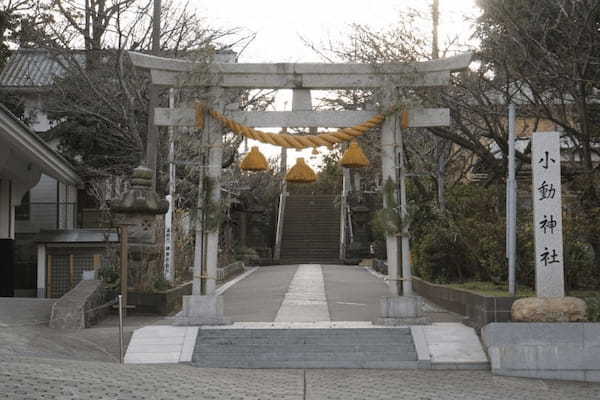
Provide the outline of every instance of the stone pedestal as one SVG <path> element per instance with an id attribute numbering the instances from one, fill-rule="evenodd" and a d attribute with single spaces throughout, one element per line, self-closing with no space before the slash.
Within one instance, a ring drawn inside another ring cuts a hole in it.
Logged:
<path id="1" fill-rule="evenodd" d="M 213 325 L 222 325 L 231 324 L 231 321 L 225 318 L 223 312 L 223 297 L 219 295 L 192 295 L 188 296 L 183 296 L 183 304 L 182 311 L 178 313 L 175 319 L 175 325 L 184 326 Z"/>
<path id="2" fill-rule="evenodd" d="M 381 325 L 420 325 L 429 324 L 431 321 L 423 315 L 422 309 L 423 299 L 419 296 L 390 296 L 388 297 L 382 297 L 380 301 L 380 317 L 377 322 Z"/>

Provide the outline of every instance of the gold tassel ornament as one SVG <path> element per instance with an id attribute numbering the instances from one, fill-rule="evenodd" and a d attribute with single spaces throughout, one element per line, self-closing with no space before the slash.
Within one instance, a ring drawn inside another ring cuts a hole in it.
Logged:
<path id="1" fill-rule="evenodd" d="M 259 150 L 257 146 L 253 146 L 250 151 L 241 162 L 240 167 L 242 170 L 253 171 L 264 171 L 268 169 L 268 165 L 267 161 L 265 157 Z"/>
<path id="2" fill-rule="evenodd" d="M 287 182 L 300 183 L 310 183 L 316 181 L 317 179 L 316 173 L 306 164 L 304 158 L 298 158 L 295 165 L 290 169 L 285 178 Z"/>
<path id="3" fill-rule="evenodd" d="M 361 148 L 356 141 L 352 141 L 348 149 L 344 154 L 340 162 L 343 167 L 352 168 L 356 168 L 365 167 L 369 165 L 369 161 Z"/>

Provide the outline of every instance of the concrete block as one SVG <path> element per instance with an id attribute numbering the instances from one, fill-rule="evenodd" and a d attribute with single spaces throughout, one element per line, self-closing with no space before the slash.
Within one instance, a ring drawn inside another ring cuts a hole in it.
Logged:
<path id="1" fill-rule="evenodd" d="M 223 312 L 223 298 L 219 295 L 192 295 L 190 296 L 183 296 L 183 304 L 182 311 L 175 317 L 175 325 L 186 326 L 209 325 L 219 325 L 228 324 L 232 323 L 225 318 Z"/>
<path id="2" fill-rule="evenodd" d="M 584 343 L 587 345 L 600 345 L 600 323 L 587 323 L 583 325 L 583 329 Z"/>
<path id="3" fill-rule="evenodd" d="M 583 346 L 580 344 L 574 344 L 563 343 L 559 344 L 552 344 L 544 346 L 536 346 L 537 350 L 537 370 L 579 370 L 583 368 Z M 516 349 L 521 349 L 521 346 Z"/>
<path id="4" fill-rule="evenodd" d="M 180 357 L 179 362 L 191 362 L 194 350 L 196 345 L 197 337 L 199 329 L 195 327 L 187 327 L 185 336 Z"/>
<path id="5" fill-rule="evenodd" d="M 159 345 L 139 343 L 135 341 L 128 346 L 127 351 L 130 354 L 157 353 L 158 349 L 161 353 L 171 353 L 180 352 L 183 344 L 163 344 Z"/>
<path id="6" fill-rule="evenodd" d="M 482 339 L 485 344 L 489 346 L 494 345 L 500 346 L 517 344 L 526 345 L 545 345 L 549 343 L 583 343 L 584 333 L 584 323 L 491 323 L 482 328 Z"/>
<path id="7" fill-rule="evenodd" d="M 431 356 L 425 336 L 424 330 L 422 326 L 414 326 L 410 328 L 413 341 L 417 354 L 419 363 L 420 361 L 422 365 L 429 365 L 426 367 L 429 367 L 431 363 Z"/>
<path id="8" fill-rule="evenodd" d="M 132 353 L 128 352 L 125 357 L 124 362 L 127 364 L 139 364 L 170 363 L 176 363 L 179 361 L 180 353 L 178 350 L 177 352 L 153 353 Z"/>
<path id="9" fill-rule="evenodd" d="M 586 370 L 585 372 L 585 376 L 584 380 L 588 382 L 600 382 L 600 370 Z"/>
<path id="10" fill-rule="evenodd" d="M 172 326 L 160 325 L 152 325 L 140 328 L 135 331 L 133 335 L 136 338 L 146 338 L 150 339 L 159 338 L 179 338 L 183 339 L 185 335 L 185 328 Z"/>
<path id="11" fill-rule="evenodd" d="M 537 359 L 538 349 L 536 346 L 523 346 L 519 347 L 494 347 L 488 349 L 488 354 L 491 360 L 491 366 L 493 370 L 501 369 L 508 370 L 538 370 L 538 364 Z"/>
<path id="12" fill-rule="evenodd" d="M 136 343 L 140 344 L 160 346 L 163 345 L 183 345 L 184 341 L 184 337 L 148 337 L 140 336 L 136 338 Z"/>
<path id="13" fill-rule="evenodd" d="M 588 370 L 597 370 L 600 374 L 600 344 L 590 343 L 592 344 L 586 342 L 582 349 L 582 368 Z"/>
<path id="14" fill-rule="evenodd" d="M 495 323 L 482 328 L 482 338 L 487 348 L 494 373 L 501 375 L 551 379 L 600 381 L 600 347 L 599 338 L 600 324 L 590 323 L 510 323 L 503 324 Z"/>
<path id="15" fill-rule="evenodd" d="M 381 298 L 380 302 L 381 310 L 381 318 L 414 318 L 421 317 L 422 315 L 421 307 L 423 302 L 422 298 L 418 296 L 391 296 Z"/>

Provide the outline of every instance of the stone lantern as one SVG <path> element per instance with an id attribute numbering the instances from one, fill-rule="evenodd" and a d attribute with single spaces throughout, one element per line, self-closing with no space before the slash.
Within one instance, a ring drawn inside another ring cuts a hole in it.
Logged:
<path id="1" fill-rule="evenodd" d="M 123 284 L 127 285 L 127 278 L 131 277 L 133 286 L 137 287 L 142 281 L 149 278 L 148 274 L 156 273 L 161 274 L 162 270 L 160 238 L 163 222 L 158 216 L 166 213 L 169 206 L 168 201 L 161 199 L 157 193 L 152 189 L 153 172 L 145 166 L 139 166 L 133 170 L 130 189 L 123 193 L 120 199 L 112 202 L 110 206 L 111 210 L 116 216 L 117 223 L 125 234 L 124 240 L 126 245 L 122 246 L 128 254 L 128 276 Z M 126 287 L 122 287 L 122 291 L 126 293 Z"/>

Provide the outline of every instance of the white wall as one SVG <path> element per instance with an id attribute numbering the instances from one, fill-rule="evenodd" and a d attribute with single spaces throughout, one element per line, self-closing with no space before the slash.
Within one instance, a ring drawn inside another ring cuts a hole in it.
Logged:
<path id="1" fill-rule="evenodd" d="M 57 182 L 55 179 L 43 174 L 38 184 L 30 190 L 30 200 L 31 204 L 29 220 L 19 220 L 15 221 L 17 233 L 36 233 L 43 229 L 47 230 L 56 229 L 76 229 L 76 206 L 71 204 L 77 204 L 77 191 L 76 187 Z"/>
<path id="2" fill-rule="evenodd" d="M 36 233 L 43 229 L 56 229 L 57 221 L 57 180 L 46 175 L 42 175 L 39 183 L 30 190 L 30 200 L 31 204 L 29 220 L 19 220 L 15 221 L 16 229 L 16 233 Z"/>

